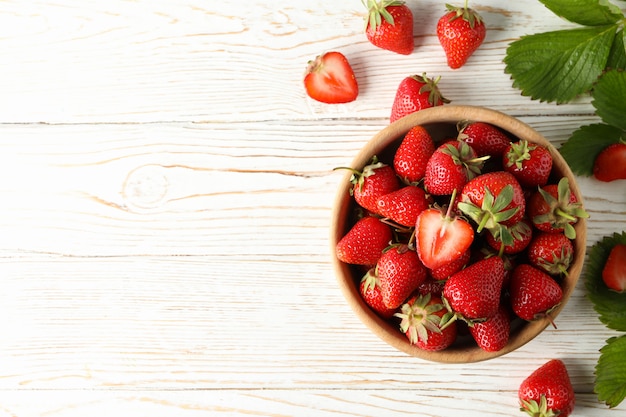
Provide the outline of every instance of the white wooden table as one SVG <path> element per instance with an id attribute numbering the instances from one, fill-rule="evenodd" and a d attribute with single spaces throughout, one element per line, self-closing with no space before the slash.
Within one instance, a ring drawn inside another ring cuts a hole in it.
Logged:
<path id="1" fill-rule="evenodd" d="M 582 282 L 557 320 L 558 330 L 550 329 L 518 351 L 492 361 L 466 365 L 441 365 L 406 356 L 377 339 L 355 316 L 345 302 L 332 273 L 328 235 L 331 207 L 341 174 L 331 168 L 346 165 L 369 138 L 386 125 L 396 87 L 402 78 L 417 72 L 443 76 L 439 86 L 453 103 L 487 106 L 521 118 L 558 146 L 578 127 L 598 120 L 587 98 L 560 106 L 532 101 L 513 89 L 502 62 L 507 44 L 522 35 L 572 26 L 533 0 L 473 0 L 489 27 L 486 42 L 462 70 L 449 70 L 434 33 L 436 20 L 444 11 L 443 1 L 415 0 L 406 2 L 416 13 L 416 50 L 407 57 L 376 49 L 364 38 L 361 0 L 270 1 L 88 0 L 28 1 L 0 1 L 0 278 L 0 417 L 153 416 L 505 416 L 518 415 L 517 389 L 523 378 L 550 358 L 562 358 L 568 367 L 578 399 L 575 416 L 623 416 L 625 405 L 611 411 L 592 394 L 594 366 L 605 339 L 615 334 L 602 326 L 585 296 Z M 342 51 L 352 63 L 362 90 L 356 102 L 330 107 L 307 99 L 301 81 L 307 61 L 326 49 Z M 608 184 L 579 179 L 590 219 L 587 245 L 626 226 L 626 189 L 623 182 Z"/>

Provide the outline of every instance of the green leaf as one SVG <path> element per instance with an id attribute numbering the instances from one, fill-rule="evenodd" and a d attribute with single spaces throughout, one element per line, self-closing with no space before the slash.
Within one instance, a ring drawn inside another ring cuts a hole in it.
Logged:
<path id="1" fill-rule="evenodd" d="M 607 72 L 600 77 L 592 92 L 593 99 L 592 103 L 596 110 L 597 115 L 606 123 L 626 131 L 626 72 L 614 70 Z"/>
<path id="2" fill-rule="evenodd" d="M 626 230 L 620 234 L 616 233 L 610 236 L 605 237 L 592 246 L 589 255 L 584 276 L 585 286 L 587 292 L 587 296 L 593 304 L 595 310 L 599 315 L 599 320 L 609 328 L 620 331 L 626 331 L 626 293 L 619 293 L 608 288 L 602 279 L 602 271 L 611 250 L 617 244 L 626 244 Z"/>
<path id="3" fill-rule="evenodd" d="M 617 69 L 626 70 L 626 32 L 622 29 L 616 33 L 616 36 L 611 49 L 607 63 L 607 68 L 612 69 Z"/>
<path id="4" fill-rule="evenodd" d="M 522 94 L 541 101 L 564 103 L 589 90 L 605 68 L 617 28 L 616 25 L 607 26 L 570 29 L 529 35 L 511 43 L 507 49 L 504 61 L 506 65 L 505 72 L 511 75 L 513 86 L 521 90 Z"/>
<path id="5" fill-rule="evenodd" d="M 598 154 L 606 147 L 611 144 L 619 142 L 622 137 L 626 138 L 626 134 L 617 127 L 599 123 L 583 126 L 573 132 L 569 139 L 559 148 L 559 151 L 575 174 L 582 176 L 591 176 L 593 173 L 593 164 Z"/>
<path id="6" fill-rule="evenodd" d="M 621 403 L 626 396 L 626 334 L 619 337 L 614 337 L 607 340 L 607 344 L 600 350 L 601 354 L 595 369 L 596 378 L 594 388 L 599 400 L 605 402 L 610 408 L 615 407 Z"/>
<path id="7" fill-rule="evenodd" d="M 587 26 L 599 26 L 612 24 L 617 22 L 624 17 L 619 7 L 606 0 L 540 0 L 547 8 L 557 15 L 572 22 Z"/>

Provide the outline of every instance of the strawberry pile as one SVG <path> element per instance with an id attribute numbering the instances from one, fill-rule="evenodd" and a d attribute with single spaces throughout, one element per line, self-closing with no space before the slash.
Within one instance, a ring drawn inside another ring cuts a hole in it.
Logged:
<path id="1" fill-rule="evenodd" d="M 551 312 L 560 305 L 563 295 L 561 283 L 575 257 L 573 241 L 576 237 L 575 223 L 588 216 L 566 179 L 553 170 L 552 153 L 544 146 L 513 137 L 493 125 L 478 121 L 462 121 L 457 124 L 457 137 L 435 142 L 428 126 L 413 126 L 394 147 L 375 157 L 361 170 L 352 170 L 350 191 L 354 202 L 354 220 L 336 246 L 336 256 L 342 262 L 354 265 L 362 298 L 381 318 L 394 322 L 410 343 L 426 350 L 437 351 L 472 340 L 484 351 L 496 352 L 506 347 L 512 330 L 520 323 L 550 317 Z"/>

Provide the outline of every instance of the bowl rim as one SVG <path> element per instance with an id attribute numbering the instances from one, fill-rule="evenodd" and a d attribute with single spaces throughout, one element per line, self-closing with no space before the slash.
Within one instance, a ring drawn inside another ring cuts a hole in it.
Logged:
<path id="1" fill-rule="evenodd" d="M 427 351 L 410 344 L 404 334 L 395 326 L 380 317 L 369 308 L 360 295 L 356 281 L 351 272 L 351 266 L 338 260 L 335 254 L 335 246 L 345 233 L 347 213 L 352 203 L 352 198 L 349 194 L 351 172 L 347 171 L 342 178 L 336 194 L 331 214 L 330 237 L 331 257 L 336 278 L 344 297 L 362 322 L 381 339 L 398 350 L 415 357 L 439 363 L 469 363 L 483 361 L 504 355 L 518 349 L 535 338 L 552 322 L 547 318 L 525 323 L 521 329 L 512 333 L 507 344 L 502 350 L 495 352 L 487 352 L 475 345 L 463 346 L 435 352 Z M 368 163 L 372 156 L 378 154 L 389 145 L 401 139 L 413 126 L 440 123 L 454 124 L 466 120 L 485 122 L 496 126 L 518 138 L 541 144 L 549 150 L 553 158 L 553 170 L 555 166 L 561 174 L 568 177 L 571 189 L 580 203 L 584 203 L 579 187 L 572 171 L 556 148 L 537 131 L 527 124 L 514 117 L 500 111 L 478 106 L 448 104 L 421 110 L 406 116 L 388 125 L 377 133 L 362 147 L 349 166 L 359 170 Z M 561 304 L 552 311 L 551 316 L 553 322 L 567 303 L 577 284 L 583 267 L 586 250 L 587 221 L 583 217 L 574 225 L 577 235 L 574 244 L 574 260 L 562 282 L 563 296 Z"/>

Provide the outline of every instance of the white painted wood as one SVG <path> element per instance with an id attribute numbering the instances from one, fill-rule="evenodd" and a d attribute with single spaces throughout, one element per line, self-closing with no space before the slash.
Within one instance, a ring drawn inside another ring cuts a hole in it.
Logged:
<path id="1" fill-rule="evenodd" d="M 520 35 L 571 26 L 533 0 L 473 2 L 491 26 L 486 43 L 463 69 L 448 70 L 432 29 L 444 3 L 424 0 L 407 2 L 417 13 L 417 49 L 407 57 L 375 49 L 365 40 L 362 30 L 363 9 L 360 1 L 317 0 L 310 2 L 232 1 L 63 1 L 0 2 L 0 196 L 0 335 L 0 417 L 111 415 L 138 416 L 340 416 L 508 416 L 518 414 L 516 391 L 523 377 L 547 360 L 557 356 L 567 363 L 579 400 L 574 416 L 606 416 L 623 414 L 624 405 L 613 411 L 598 402 L 593 393 L 593 369 L 604 340 L 616 334 L 601 326 L 580 284 L 556 324 L 518 351 L 489 362 L 466 365 L 439 365 L 408 357 L 381 342 L 360 323 L 345 303 L 332 273 L 327 229 L 340 173 L 331 170 L 348 164 L 365 142 L 387 123 L 395 87 L 404 76 L 421 71 L 442 75 L 441 88 L 456 104 L 486 105 L 521 118 L 558 146 L 579 126 L 597 121 L 587 97 L 562 106 L 530 101 L 514 90 L 501 62 L 508 43 Z M 343 51 L 352 62 L 362 89 L 357 101 L 338 107 L 307 100 L 300 81 L 307 60 L 330 48 Z M 588 245 L 626 225 L 626 191 L 622 183 L 604 184 L 581 177 L 580 184 L 590 215 Z"/>

